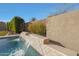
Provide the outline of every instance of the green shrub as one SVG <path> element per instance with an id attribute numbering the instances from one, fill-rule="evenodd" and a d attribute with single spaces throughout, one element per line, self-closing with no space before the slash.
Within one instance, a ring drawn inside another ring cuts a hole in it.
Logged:
<path id="1" fill-rule="evenodd" d="M 15 33 L 19 33 L 24 30 L 25 24 L 24 26 L 25 23 L 23 19 L 21 17 L 15 16 L 14 19 L 13 17 L 11 21 L 7 23 L 7 26 L 8 30 L 9 30 Z"/>
<path id="2" fill-rule="evenodd" d="M 44 23 L 40 22 L 36 22 L 29 24 L 28 29 L 31 33 L 39 34 L 40 35 L 44 35 L 45 37 L 46 33 L 46 27 Z"/>

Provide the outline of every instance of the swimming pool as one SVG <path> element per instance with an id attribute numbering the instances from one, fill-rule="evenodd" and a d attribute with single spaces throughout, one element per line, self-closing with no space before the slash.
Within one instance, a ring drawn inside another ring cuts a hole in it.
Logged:
<path id="1" fill-rule="evenodd" d="M 22 38 L 18 37 L 13 37 L 9 38 L 0 38 L 0 56 L 40 56 L 41 54 L 36 51 L 29 43 L 22 40 Z"/>

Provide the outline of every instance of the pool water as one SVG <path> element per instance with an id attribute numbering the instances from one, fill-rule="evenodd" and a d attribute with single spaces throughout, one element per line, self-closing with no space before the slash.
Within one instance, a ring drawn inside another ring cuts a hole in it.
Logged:
<path id="1" fill-rule="evenodd" d="M 18 38 L 13 37 L 15 38 L 11 37 L 13 38 L 6 38 L 0 39 L 0 56 L 38 56 L 42 55 L 38 53 L 29 43 L 22 40 L 23 39 L 18 37 Z"/>

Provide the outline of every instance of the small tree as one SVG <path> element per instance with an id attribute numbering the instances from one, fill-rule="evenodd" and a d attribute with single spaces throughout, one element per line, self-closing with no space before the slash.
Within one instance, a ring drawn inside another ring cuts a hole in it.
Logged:
<path id="1" fill-rule="evenodd" d="M 28 29 L 31 33 L 39 34 L 40 35 L 44 35 L 45 37 L 46 33 L 46 27 L 44 23 L 40 22 L 36 22 L 29 24 Z"/>
<path id="2" fill-rule="evenodd" d="M 20 17 L 18 16 L 14 16 L 16 17 L 13 17 L 11 21 L 8 23 L 9 27 L 8 27 L 10 31 L 14 32 L 15 33 L 21 33 L 19 32 L 24 31 L 25 24 L 24 20 Z"/>
<path id="3" fill-rule="evenodd" d="M 36 18 L 33 17 L 31 20 L 32 21 L 36 21 Z"/>
<path id="4" fill-rule="evenodd" d="M 0 22 L 0 31 L 6 30 L 6 23 L 4 22 Z"/>

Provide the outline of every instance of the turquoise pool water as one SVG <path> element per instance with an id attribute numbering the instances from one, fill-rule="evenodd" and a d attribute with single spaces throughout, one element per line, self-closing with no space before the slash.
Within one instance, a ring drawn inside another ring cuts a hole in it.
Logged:
<path id="1" fill-rule="evenodd" d="M 0 56 L 40 56 L 40 55 L 32 46 L 31 47 L 29 43 L 22 40 L 22 38 L 17 37 L 14 37 L 10 38 L 6 38 L 0 39 Z"/>

